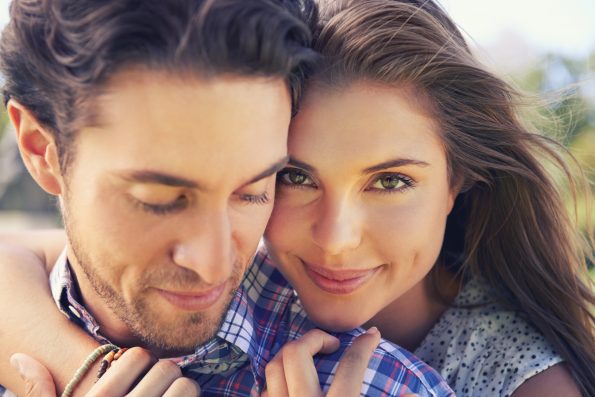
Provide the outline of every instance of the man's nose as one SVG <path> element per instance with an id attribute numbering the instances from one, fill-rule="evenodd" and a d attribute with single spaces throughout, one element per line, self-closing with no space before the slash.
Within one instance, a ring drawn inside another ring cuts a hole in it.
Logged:
<path id="1" fill-rule="evenodd" d="M 360 216 L 356 206 L 350 201 L 349 197 L 324 197 L 319 204 L 320 206 L 317 216 L 312 226 L 311 232 L 314 243 L 320 247 L 327 255 L 337 255 L 347 250 L 356 248 L 361 242 L 361 236 L 362 232 L 361 227 Z"/>
<path id="2" fill-rule="evenodd" d="M 226 209 L 203 211 L 198 215 L 188 220 L 182 231 L 180 240 L 173 249 L 172 257 L 174 262 L 178 265 L 192 270 L 198 274 L 204 282 L 213 285 L 217 285 L 227 280 L 231 275 L 236 257 L 232 247 L 232 229 L 229 215 Z"/>

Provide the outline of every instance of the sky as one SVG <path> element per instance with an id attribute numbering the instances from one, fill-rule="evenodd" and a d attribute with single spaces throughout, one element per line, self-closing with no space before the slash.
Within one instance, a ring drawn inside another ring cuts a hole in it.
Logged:
<path id="1" fill-rule="evenodd" d="M 575 58 L 583 58 L 595 49 L 595 0 L 438 0 L 458 24 L 473 40 L 482 49 L 508 42 L 517 45 L 519 41 L 538 53 L 555 52 Z M 8 19 L 8 8 L 9 0 L 0 0 L 0 27 L 4 25 Z"/>
<path id="2" fill-rule="evenodd" d="M 590 0 L 438 0 L 462 29 L 469 34 L 480 47 L 487 47 L 505 37 L 518 37 L 524 39 L 526 43 L 540 53 L 547 52 L 554 52 L 576 58 L 584 58 L 595 49 L 595 0 Z"/>

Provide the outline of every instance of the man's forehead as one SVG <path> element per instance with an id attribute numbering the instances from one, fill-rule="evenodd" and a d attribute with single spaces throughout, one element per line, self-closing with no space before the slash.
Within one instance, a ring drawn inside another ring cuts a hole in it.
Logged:
<path id="1" fill-rule="evenodd" d="M 101 122 L 97 126 L 82 128 L 76 149 L 83 159 L 111 173 L 129 170 L 126 179 L 144 183 L 210 189 L 214 186 L 236 187 L 275 172 L 287 160 L 287 132 L 291 114 L 289 95 L 283 81 L 257 78 L 218 78 L 205 81 L 195 77 L 187 79 L 153 71 L 141 70 L 122 74 L 115 85 L 103 93 L 97 107 L 101 115 Z"/>
<path id="2" fill-rule="evenodd" d="M 112 130 L 125 128 L 132 134 L 140 127 L 147 136 L 154 131 L 171 140 L 175 139 L 175 129 L 184 126 L 196 139 L 223 138 L 259 140 L 259 132 L 271 128 L 276 128 L 279 121 L 286 127 L 289 123 L 291 103 L 287 86 L 282 78 L 251 77 L 232 75 L 222 75 L 206 78 L 197 74 L 172 72 L 142 68 L 130 68 L 119 72 L 106 84 L 100 87 L 91 94 L 90 107 L 94 114 L 94 123 L 87 124 L 82 128 L 95 127 Z M 280 133 L 285 136 L 287 128 L 282 128 Z M 120 138 L 126 138 L 123 133 Z"/>
<path id="3" fill-rule="evenodd" d="M 143 65 L 132 65 L 121 69 L 115 73 L 104 83 L 91 90 L 86 98 L 81 98 L 80 105 L 80 121 L 78 125 L 88 127 L 108 127 L 110 123 L 117 122 L 118 118 L 110 117 L 110 109 L 115 101 L 128 99 L 141 105 L 150 101 L 183 101 L 190 96 L 195 100 L 202 97 L 208 105 L 213 97 L 234 98 L 236 92 L 255 96 L 252 101 L 257 104 L 262 98 L 262 93 L 251 88 L 255 86 L 277 86 L 277 91 L 275 95 L 283 106 L 291 107 L 291 101 L 288 84 L 283 78 L 276 76 L 246 76 L 228 73 L 212 74 L 207 74 L 197 70 L 174 70 L 156 69 Z M 158 95 L 152 95 L 156 89 L 160 91 Z M 191 90 L 179 89 L 192 86 Z"/>

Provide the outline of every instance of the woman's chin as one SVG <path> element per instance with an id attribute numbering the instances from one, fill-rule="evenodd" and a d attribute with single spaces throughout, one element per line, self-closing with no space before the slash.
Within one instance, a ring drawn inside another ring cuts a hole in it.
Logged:
<path id="1" fill-rule="evenodd" d="M 328 313 L 325 313 L 320 315 L 308 315 L 316 325 L 323 330 L 330 332 L 347 332 L 359 327 L 367 321 L 357 318 L 349 318 L 349 316 L 329 316 Z"/>

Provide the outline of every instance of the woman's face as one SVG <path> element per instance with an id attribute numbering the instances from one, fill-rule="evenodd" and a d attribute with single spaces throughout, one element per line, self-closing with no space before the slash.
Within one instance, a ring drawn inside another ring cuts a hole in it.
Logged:
<path id="1" fill-rule="evenodd" d="M 290 163 L 278 176 L 276 202 L 266 234 L 267 243 L 282 272 L 297 291 L 310 317 L 323 328 L 336 331 L 351 329 L 367 322 L 407 291 L 419 284 L 435 263 L 441 247 L 447 216 L 454 202 L 454 195 L 449 186 L 445 153 L 434 121 L 415 98 L 413 91 L 360 82 L 341 89 L 314 87 L 308 92 L 300 111 L 290 127 L 289 145 Z"/>

